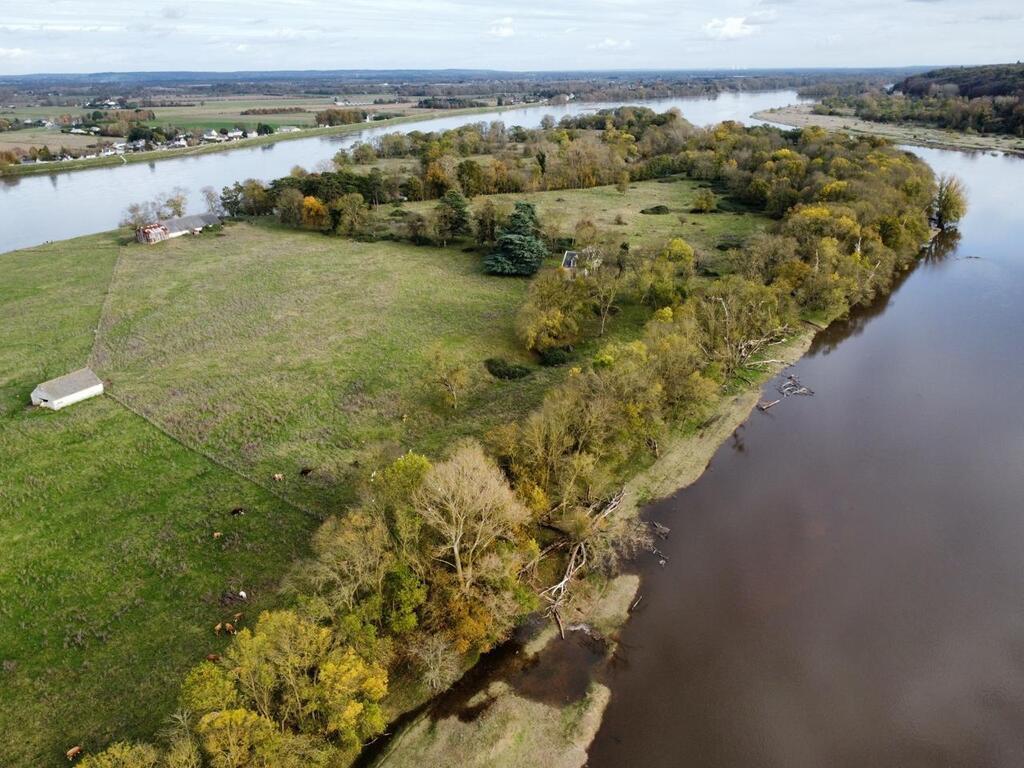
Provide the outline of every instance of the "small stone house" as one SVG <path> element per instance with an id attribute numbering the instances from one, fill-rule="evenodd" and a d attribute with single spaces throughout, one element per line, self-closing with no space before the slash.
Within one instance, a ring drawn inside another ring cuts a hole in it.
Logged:
<path id="1" fill-rule="evenodd" d="M 68 405 L 102 394 L 104 390 L 103 383 L 90 368 L 83 368 L 57 378 L 39 384 L 31 393 L 31 401 L 33 405 L 54 410 L 59 410 Z"/>

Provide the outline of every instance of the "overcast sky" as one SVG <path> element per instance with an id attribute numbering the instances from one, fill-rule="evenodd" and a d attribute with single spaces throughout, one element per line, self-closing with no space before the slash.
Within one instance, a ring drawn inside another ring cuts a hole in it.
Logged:
<path id="1" fill-rule="evenodd" d="M 1024 57 L 1024 0 L 632 0 L 518 0 L 514 3 L 460 0 L 216 0 L 168 2 L 157 0 L 4 0 L 0 5 L 0 74 L 149 70 L 246 70 L 386 68 L 464 68 L 530 70 L 604 68 L 740 68 L 806 66 L 875 66 L 1009 62 Z"/>

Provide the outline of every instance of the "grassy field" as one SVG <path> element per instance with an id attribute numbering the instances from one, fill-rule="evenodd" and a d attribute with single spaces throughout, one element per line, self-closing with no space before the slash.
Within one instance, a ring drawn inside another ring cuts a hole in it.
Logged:
<path id="1" fill-rule="evenodd" d="M 107 287 L 120 247 L 116 238 L 108 233 L 0 256 L 0 458 L 0 720 L 0 766 L 57 765 L 68 746 L 80 743 L 95 749 L 114 737 L 150 735 L 173 708 L 183 670 L 226 642 L 212 634 L 211 626 L 237 610 L 218 603 L 223 590 L 247 589 L 254 598 L 243 610 L 250 614 L 273 603 L 276 579 L 301 550 L 314 519 L 182 446 L 108 398 L 97 398 L 56 414 L 28 409 L 28 392 L 39 381 L 86 364 Z M 249 514 L 234 517 L 229 510 L 244 506 Z"/>
<path id="2" fill-rule="evenodd" d="M 479 434 L 491 426 L 513 418 L 535 405 L 558 370 L 538 368 L 532 377 L 513 382 L 497 382 L 486 373 L 482 360 L 494 356 L 523 360 L 512 326 L 527 282 L 483 275 L 477 256 L 459 251 L 392 243 L 364 244 L 315 234 L 243 224 L 230 226 L 224 235 L 176 240 L 156 248 L 126 247 L 117 271 L 93 362 L 116 395 L 180 438 L 262 482 L 283 473 L 275 488 L 297 502 L 327 513 L 351 499 L 351 477 L 376 456 L 408 449 L 437 451 L 461 434 Z M 449 413 L 429 380 L 435 344 L 464 359 L 471 369 L 472 386 L 457 414 Z"/>
<path id="3" fill-rule="evenodd" d="M 681 178 L 672 178 L 659 181 L 634 182 L 625 195 L 612 186 L 521 194 L 495 195 L 491 199 L 502 202 L 509 208 L 520 199 L 534 203 L 543 223 L 554 227 L 564 235 L 571 236 L 577 222 L 585 218 L 590 219 L 601 232 L 613 233 L 624 242 L 628 241 L 632 247 L 659 249 L 672 237 L 683 237 L 695 247 L 699 254 L 712 255 L 719 245 L 735 239 L 744 239 L 765 227 L 767 221 L 764 217 L 723 201 L 723 210 L 708 214 L 691 213 L 696 195 L 703 183 Z M 410 208 L 424 212 L 433 208 L 436 202 L 410 203 Z M 663 205 L 670 210 L 667 214 L 643 214 L 641 210 Z"/>
<path id="4" fill-rule="evenodd" d="M 224 592 L 245 589 L 256 598 L 242 609 L 250 616 L 273 600 L 275 583 L 302 549 L 317 519 L 351 501 L 358 478 L 384 458 L 413 448 L 437 456 L 459 435 L 474 435 L 528 412 L 567 369 L 538 367 L 521 352 L 512 327 L 528 283 L 484 275 L 475 253 L 386 242 L 370 244 L 241 222 L 214 232 L 148 247 L 122 241 L 116 232 L 0 255 L 0 521 L 0 691 L 0 766 L 56 765 L 72 743 L 94 748 L 114 738 L 151 736 L 172 709 L 183 670 L 224 643 L 210 628 L 240 608 L 220 604 Z M 724 213 L 677 217 L 690 206 L 697 184 L 644 182 L 622 195 L 612 188 L 530 195 L 544 215 L 563 215 L 568 227 L 584 214 L 603 227 L 619 226 L 625 239 L 655 247 L 681 231 L 700 249 L 712 249 L 727 233 L 748 234 L 766 222 L 762 217 Z M 55 414 L 27 408 L 28 394 L 37 382 L 88 363 L 107 381 L 108 394 Z M 458 411 L 447 408 L 429 378 L 436 348 L 467 362 L 472 383 Z M 489 376 L 481 363 L 492 355 L 530 364 L 529 378 L 504 383 Z M 610 337 L 635 338 L 647 311 L 627 305 L 613 320 Z M 639 210 L 660 203 L 673 209 L 669 216 L 644 216 Z"/>

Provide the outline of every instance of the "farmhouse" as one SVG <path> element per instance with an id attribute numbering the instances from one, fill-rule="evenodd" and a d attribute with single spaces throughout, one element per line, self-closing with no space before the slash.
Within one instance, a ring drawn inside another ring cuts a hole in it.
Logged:
<path id="1" fill-rule="evenodd" d="M 197 234 L 207 227 L 221 223 L 217 216 L 210 214 L 198 214 L 163 220 L 150 224 L 144 225 L 136 229 L 136 240 L 141 243 L 152 244 L 187 234 Z"/>
<path id="2" fill-rule="evenodd" d="M 66 375 L 41 383 L 31 392 L 31 401 L 33 405 L 54 410 L 58 410 L 68 405 L 102 394 L 104 390 L 103 383 L 90 368 L 83 368 Z"/>

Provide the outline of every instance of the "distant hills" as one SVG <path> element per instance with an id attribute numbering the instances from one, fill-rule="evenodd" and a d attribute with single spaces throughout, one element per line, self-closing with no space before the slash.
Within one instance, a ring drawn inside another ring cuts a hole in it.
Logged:
<path id="1" fill-rule="evenodd" d="M 1024 63 L 942 68 L 910 76 L 895 85 L 895 90 L 913 96 L 929 95 L 956 88 L 956 95 L 971 98 L 990 96 L 1024 96 Z"/>

